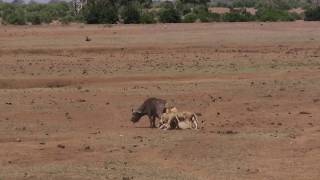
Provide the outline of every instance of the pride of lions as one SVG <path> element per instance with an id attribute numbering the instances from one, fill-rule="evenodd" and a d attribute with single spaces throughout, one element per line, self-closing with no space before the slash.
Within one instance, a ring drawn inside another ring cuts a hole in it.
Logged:
<path id="1" fill-rule="evenodd" d="M 169 107 L 171 108 L 167 108 L 165 113 L 162 114 L 160 120 L 160 124 L 159 128 L 162 129 L 166 130 L 173 129 L 198 129 L 198 119 L 196 114 L 192 112 L 185 111 L 179 112 L 177 108 L 175 107 Z"/>

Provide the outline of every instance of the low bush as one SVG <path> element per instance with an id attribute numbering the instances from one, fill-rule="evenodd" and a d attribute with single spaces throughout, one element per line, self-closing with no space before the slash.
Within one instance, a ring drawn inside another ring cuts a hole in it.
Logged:
<path id="1" fill-rule="evenodd" d="M 38 13 L 29 13 L 27 16 L 27 21 L 31 23 L 33 25 L 40 25 L 42 23 L 42 19 L 40 14 Z"/>
<path id="2" fill-rule="evenodd" d="M 14 7 L 16 8 L 8 9 L 4 10 L 3 15 L 2 17 L 4 22 L 8 24 L 19 25 L 25 25 L 27 21 L 26 22 L 26 17 L 25 13 L 23 9 L 19 7 Z"/>
<path id="3" fill-rule="evenodd" d="M 232 4 L 233 7 L 255 7 L 257 3 L 257 0 L 235 0 Z"/>
<path id="4" fill-rule="evenodd" d="M 304 20 L 309 21 L 320 21 L 320 7 L 315 8 L 307 9 L 305 13 L 305 17 Z"/>
<path id="5" fill-rule="evenodd" d="M 140 17 L 141 19 L 140 11 L 142 11 L 138 8 L 139 7 L 133 4 L 134 3 L 129 3 L 129 4 L 123 7 L 120 13 L 122 19 L 124 24 L 136 24 L 140 23 Z"/>
<path id="6" fill-rule="evenodd" d="M 299 18 L 293 13 L 289 13 L 288 11 L 284 10 L 268 8 L 266 9 L 259 9 L 256 14 L 256 16 L 257 20 L 266 22 L 267 21 L 273 22 L 274 21 L 293 21 Z"/>
<path id="7" fill-rule="evenodd" d="M 61 23 L 65 25 L 67 25 L 71 23 L 72 22 L 76 21 L 74 17 L 70 15 L 68 15 L 60 19 Z"/>
<path id="8" fill-rule="evenodd" d="M 221 20 L 221 16 L 220 14 L 207 12 L 208 13 L 202 13 L 198 14 L 198 17 L 201 22 L 220 22 Z"/>
<path id="9" fill-rule="evenodd" d="M 175 7 L 170 6 L 166 6 L 166 7 L 161 8 L 159 12 L 159 21 L 163 23 L 177 23 L 181 22 L 181 17 L 178 11 Z"/>
<path id="10" fill-rule="evenodd" d="M 88 1 L 88 5 L 82 10 L 82 15 L 85 22 L 89 24 L 113 24 L 117 22 L 118 22 L 118 10 L 108 1 L 98 1 L 96 2 L 92 1 Z"/>
<path id="11" fill-rule="evenodd" d="M 182 3 L 181 1 L 177 1 L 176 7 L 179 12 L 184 16 L 192 12 L 193 5 L 188 3 Z"/>
<path id="12" fill-rule="evenodd" d="M 140 23 L 145 24 L 152 24 L 156 23 L 155 17 L 154 13 L 150 12 L 146 12 L 148 11 L 144 12 L 141 14 L 140 21 Z"/>
<path id="13" fill-rule="evenodd" d="M 183 22 L 186 23 L 192 23 L 196 22 L 198 18 L 196 14 L 192 13 L 189 13 L 185 15 L 183 19 Z"/>
<path id="14" fill-rule="evenodd" d="M 246 22 L 253 21 L 255 20 L 255 16 L 251 14 L 245 10 L 241 10 L 237 11 L 233 10 L 231 12 L 227 13 L 224 15 L 223 16 L 223 21 L 230 22 Z"/>

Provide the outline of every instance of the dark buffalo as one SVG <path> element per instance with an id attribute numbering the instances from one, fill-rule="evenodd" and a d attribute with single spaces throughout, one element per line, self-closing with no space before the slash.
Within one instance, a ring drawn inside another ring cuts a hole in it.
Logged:
<path id="1" fill-rule="evenodd" d="M 147 98 L 149 99 L 145 100 L 143 104 L 136 110 L 132 110 L 132 116 L 131 121 L 134 123 L 138 122 L 143 116 L 147 115 L 150 121 L 150 126 L 151 128 L 155 128 L 156 127 L 155 122 L 156 118 L 160 119 L 161 115 L 165 112 L 166 106 L 166 101 L 161 99 L 153 98 Z"/>

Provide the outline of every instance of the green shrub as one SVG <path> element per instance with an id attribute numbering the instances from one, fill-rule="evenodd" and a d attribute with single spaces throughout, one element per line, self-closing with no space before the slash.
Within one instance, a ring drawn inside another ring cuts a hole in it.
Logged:
<path id="1" fill-rule="evenodd" d="M 233 7 L 255 7 L 257 3 L 257 0 L 235 0 L 232 4 Z"/>
<path id="2" fill-rule="evenodd" d="M 11 12 L 15 11 L 15 6 L 11 4 L 7 3 L 0 3 L 0 17 L 4 17 L 10 13 L 13 13 Z"/>
<path id="3" fill-rule="evenodd" d="M 40 25 L 42 23 L 42 19 L 40 14 L 38 13 L 29 13 L 27 16 L 27 21 L 34 25 Z"/>
<path id="4" fill-rule="evenodd" d="M 69 24 L 74 21 L 75 21 L 75 18 L 73 16 L 69 15 L 68 15 L 64 17 L 63 17 L 60 19 L 61 23 L 65 25 Z"/>
<path id="5" fill-rule="evenodd" d="M 216 13 L 207 12 L 205 11 L 201 11 L 203 12 L 199 12 L 197 15 L 198 19 L 202 22 L 217 22 L 221 21 L 221 15 Z"/>
<path id="6" fill-rule="evenodd" d="M 210 12 L 208 11 L 208 7 L 204 5 L 198 5 L 199 6 L 195 6 L 193 9 L 192 7 L 192 12 L 196 14 L 206 13 Z"/>
<path id="7" fill-rule="evenodd" d="M 291 12 L 289 13 L 291 17 L 295 20 L 303 20 L 303 15 L 301 14 L 299 14 L 295 12 Z"/>
<path id="8" fill-rule="evenodd" d="M 87 22 L 89 24 L 113 24 L 117 22 L 118 20 L 118 13 L 117 9 L 113 4 L 108 1 L 98 0 L 100 1 L 88 1 L 88 3 L 83 10 L 83 17 L 86 23 Z"/>
<path id="9" fill-rule="evenodd" d="M 41 17 L 41 22 L 44 23 L 51 23 L 53 20 L 52 16 L 47 12 L 46 11 L 43 11 L 39 12 L 39 13 Z"/>
<path id="10" fill-rule="evenodd" d="M 197 15 L 193 13 L 188 13 L 190 14 L 185 15 L 183 21 L 185 23 L 193 23 L 198 19 Z"/>
<path id="11" fill-rule="evenodd" d="M 267 8 L 284 10 L 288 10 L 294 8 L 300 7 L 305 5 L 306 1 L 298 0 L 275 0 L 271 1 L 261 0 L 257 0 L 256 3 L 255 7 L 259 9 L 260 8 Z"/>
<path id="12" fill-rule="evenodd" d="M 296 20 L 297 17 L 292 13 L 287 12 L 289 11 L 278 9 L 266 8 L 264 9 L 259 9 L 256 14 L 257 19 L 260 21 L 271 21 L 269 22 L 276 21 L 292 21 Z"/>
<path id="13" fill-rule="evenodd" d="M 142 24 L 151 24 L 156 23 L 155 16 L 152 12 L 144 12 L 141 14 L 140 21 Z"/>
<path id="14" fill-rule="evenodd" d="M 189 3 L 182 3 L 181 1 L 177 1 L 176 5 L 176 9 L 179 10 L 180 14 L 184 15 L 183 16 L 187 14 L 192 12 L 191 10 L 193 7 L 193 5 Z"/>
<path id="15" fill-rule="evenodd" d="M 240 10 L 242 11 L 232 11 L 223 15 L 223 21 L 230 22 L 245 22 L 254 21 L 255 19 L 255 17 L 251 14 L 248 12 L 244 10 Z"/>
<path id="16" fill-rule="evenodd" d="M 137 5 L 132 4 L 134 3 L 129 3 L 129 4 L 123 7 L 121 11 L 121 18 L 122 18 L 124 23 L 127 24 L 135 24 L 140 23 L 140 10 L 137 6 Z"/>
<path id="17" fill-rule="evenodd" d="M 143 7 L 145 9 L 150 9 L 151 8 L 153 3 L 152 0 L 135 0 L 138 1 L 140 3 L 141 7 Z"/>
<path id="18" fill-rule="evenodd" d="M 44 12 L 43 11 L 47 13 L 53 21 L 54 20 L 59 20 L 59 19 L 68 15 L 71 14 L 71 8 L 68 3 L 64 2 L 60 2 L 58 3 L 52 3 L 46 4 L 44 8 L 40 11 Z"/>
<path id="19" fill-rule="evenodd" d="M 17 25 L 25 25 L 26 23 L 26 18 L 25 13 L 23 9 L 24 8 L 19 7 L 15 7 L 13 8 L 7 9 L 3 11 L 3 20 L 5 23 Z"/>
<path id="20" fill-rule="evenodd" d="M 218 7 L 224 7 L 229 8 L 230 6 L 230 4 L 225 2 L 219 2 L 221 1 L 217 2 L 215 6 Z"/>
<path id="21" fill-rule="evenodd" d="M 27 21 L 32 23 L 33 24 L 50 23 L 54 20 L 58 20 L 67 19 L 71 16 L 71 8 L 67 3 L 63 2 L 55 2 L 57 3 L 42 4 L 32 3 L 24 6 L 24 8 L 26 12 Z"/>
<path id="22" fill-rule="evenodd" d="M 177 23 L 181 22 L 181 17 L 178 11 L 175 7 L 171 6 L 165 6 L 160 9 L 159 16 L 159 21 L 163 23 Z"/>
<path id="23" fill-rule="evenodd" d="M 46 8 L 47 5 L 46 4 L 42 4 L 32 3 L 30 4 L 25 6 L 25 9 L 27 13 L 39 12 Z"/>
<path id="24" fill-rule="evenodd" d="M 217 22 L 221 21 L 221 15 L 217 13 L 210 13 L 209 16 L 209 22 Z M 204 22 L 201 17 L 200 16 L 200 20 L 203 22 Z"/>
<path id="25" fill-rule="evenodd" d="M 306 10 L 305 15 L 305 16 L 304 20 L 307 21 L 320 21 L 320 7 L 316 7 L 318 8 L 314 8 Z"/>

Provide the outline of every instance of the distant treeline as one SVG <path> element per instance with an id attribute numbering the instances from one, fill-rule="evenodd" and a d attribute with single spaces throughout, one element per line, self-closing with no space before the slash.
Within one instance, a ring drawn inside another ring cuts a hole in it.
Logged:
<path id="1" fill-rule="evenodd" d="M 303 8 L 307 9 L 312 6 L 318 4 L 317 0 L 212 0 L 210 4 L 213 6 L 224 7 L 229 7 L 234 8 L 241 7 L 262 8 L 269 7 L 283 9 L 291 9 L 300 7 Z"/>
<path id="2" fill-rule="evenodd" d="M 274 1 L 262 0 L 234 0 L 228 3 L 224 1 L 215 2 L 208 0 L 178 0 L 174 2 L 168 1 L 167 2 L 155 3 L 151 0 L 90 0 L 82 6 L 77 6 L 72 2 L 66 2 L 57 0 L 53 0 L 47 4 L 41 4 L 31 1 L 31 3 L 25 4 L 20 0 L 15 0 L 14 3 L 5 3 L 0 1 L 0 22 L 3 24 L 13 24 L 17 25 L 34 24 L 34 25 L 51 23 L 55 21 L 65 24 L 72 22 L 83 22 L 89 24 L 113 24 L 117 23 L 132 24 L 171 23 L 178 23 L 182 22 L 186 23 L 199 22 L 236 22 L 259 21 L 292 21 L 300 19 L 315 21 L 320 21 L 320 8 L 310 0 L 278 0 Z M 227 13 L 221 14 L 215 13 L 210 11 L 211 6 L 218 7 L 227 7 L 231 10 Z M 305 13 L 301 14 L 296 13 L 288 10 L 298 7 L 304 8 Z M 246 8 L 253 7 L 257 10 L 255 13 L 248 12 Z"/>

